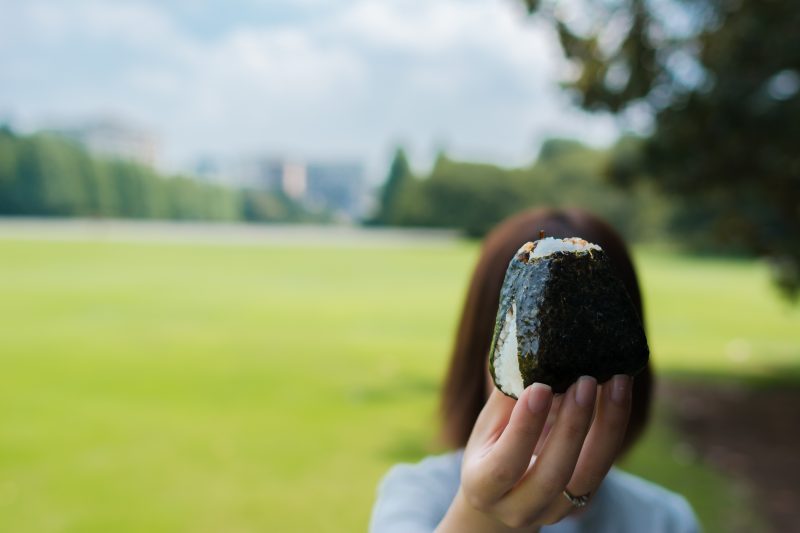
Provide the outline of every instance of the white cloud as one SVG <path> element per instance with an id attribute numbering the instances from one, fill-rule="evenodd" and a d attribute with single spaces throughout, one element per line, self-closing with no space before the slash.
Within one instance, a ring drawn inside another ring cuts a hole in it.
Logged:
<path id="1" fill-rule="evenodd" d="M 427 155 L 444 142 L 457 156 L 489 159 L 510 165 L 529 162 L 539 141 L 548 136 L 574 134 L 593 141 L 610 140 L 615 130 L 609 118 L 590 118 L 572 109 L 554 84 L 562 68 L 561 55 L 551 30 L 524 16 L 516 0 L 312 0 L 303 7 L 324 6 L 328 15 L 281 22 L 255 19 L 235 24 L 214 36 L 203 36 L 160 3 L 40 0 L 2 9 L 8 14 L 0 28 L 14 35 L 1 39 L 0 61 L 4 66 L 0 87 L 0 104 L 24 119 L 51 115 L 74 116 L 98 111 L 115 113 L 147 123 L 161 134 L 167 159 L 180 162 L 200 152 L 234 153 L 244 151 L 289 152 L 298 156 L 348 156 L 366 159 L 380 173 L 392 141 L 404 138 L 418 154 Z"/>
<path id="2" fill-rule="evenodd" d="M 126 43 L 136 46 L 151 46 L 172 36 L 174 32 L 171 22 L 164 12 L 148 5 L 124 1 L 111 3 L 98 0 L 79 0 L 67 3 L 43 0 L 34 0 L 29 2 L 21 3 L 10 2 L 14 6 L 10 12 L 6 12 L 6 29 L 13 29 L 17 31 L 16 37 L 30 41 L 48 44 L 64 44 L 75 38 Z M 3 5 L 4 10 L 9 6 Z"/>

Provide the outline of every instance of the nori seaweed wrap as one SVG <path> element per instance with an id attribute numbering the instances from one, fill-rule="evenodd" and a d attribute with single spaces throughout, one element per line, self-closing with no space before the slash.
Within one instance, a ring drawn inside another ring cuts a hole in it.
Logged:
<path id="1" fill-rule="evenodd" d="M 598 246 L 579 238 L 561 239 L 546 238 L 526 243 L 511 260 L 503 283 L 490 354 L 490 369 L 495 384 L 506 395 L 517 398 L 525 388 L 535 382 L 549 384 L 556 393 L 563 392 L 582 375 L 595 376 L 600 384 L 616 374 L 636 375 L 648 362 L 649 351 L 640 316 L 604 251 Z"/>

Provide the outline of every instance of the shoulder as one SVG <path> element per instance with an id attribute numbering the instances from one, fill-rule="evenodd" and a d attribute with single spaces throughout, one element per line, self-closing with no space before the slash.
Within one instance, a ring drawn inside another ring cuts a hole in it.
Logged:
<path id="1" fill-rule="evenodd" d="M 604 522 L 617 524 L 617 531 L 649 531 L 655 533 L 698 533 L 700 529 L 697 519 L 691 507 L 684 497 L 663 487 L 615 468 L 610 472 L 597 495 L 601 505 Z"/>
<path id="2" fill-rule="evenodd" d="M 439 523 L 449 507 L 459 487 L 462 452 L 457 451 L 441 455 L 430 456 L 415 464 L 399 464 L 392 467 L 383 478 L 379 485 L 370 523 L 370 532 L 383 533 L 393 531 L 431 531 Z"/>

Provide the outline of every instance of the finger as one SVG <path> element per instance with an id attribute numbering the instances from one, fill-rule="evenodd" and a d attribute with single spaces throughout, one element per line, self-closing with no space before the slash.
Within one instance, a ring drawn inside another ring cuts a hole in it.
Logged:
<path id="1" fill-rule="evenodd" d="M 630 376 L 616 375 L 604 385 L 594 422 L 588 434 L 568 487 L 579 492 L 570 491 L 571 494 L 585 494 L 594 491 L 599 487 L 615 460 L 624 440 L 631 412 L 631 404 L 632 380 Z"/>
<path id="2" fill-rule="evenodd" d="M 570 494 L 577 496 L 595 493 L 613 464 L 624 439 L 631 408 L 632 379 L 626 375 L 617 375 L 603 385 L 599 395 L 596 415 L 585 441 L 572 476 L 566 487 Z M 558 521 L 573 511 L 575 507 L 564 497 L 556 499 L 556 504 L 548 512 L 544 522 L 551 523 Z"/>
<path id="3" fill-rule="evenodd" d="M 530 464 L 534 449 L 543 429 L 553 397 L 551 387 L 537 382 L 524 390 L 512 412 L 507 425 L 482 464 L 483 478 L 480 483 L 485 489 L 485 493 L 490 500 L 498 500 L 514 486 L 525 473 Z"/>
<path id="4" fill-rule="evenodd" d="M 626 375 L 617 375 L 604 385 L 601 395 L 595 420 L 588 434 L 568 488 L 577 490 L 577 493 L 570 490 L 571 494 L 584 494 L 592 491 L 598 487 L 615 460 L 624 439 L 631 409 L 631 401 L 632 379 Z"/>
<path id="5" fill-rule="evenodd" d="M 482 447 L 495 441 L 509 421 L 512 411 L 517 402 L 512 398 L 505 395 L 495 387 L 480 413 L 475 423 L 467 446 L 472 447 L 478 446 Z"/>
<path id="6" fill-rule="evenodd" d="M 547 419 L 536 447 L 534 451 L 534 455 L 539 455 L 548 436 L 557 419 L 565 394 L 558 394 L 553 399 Z"/>
<path id="7" fill-rule="evenodd" d="M 592 419 L 597 389 L 596 379 L 584 375 L 576 383 L 572 385 L 565 395 L 558 418 L 550 433 L 540 455 L 518 485 L 501 503 L 515 509 L 525 509 L 533 516 L 539 516 L 562 493 L 572 475 Z"/>

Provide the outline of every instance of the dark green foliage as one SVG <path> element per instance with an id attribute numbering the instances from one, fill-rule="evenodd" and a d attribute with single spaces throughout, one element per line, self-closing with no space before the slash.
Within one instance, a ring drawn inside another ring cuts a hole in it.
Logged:
<path id="1" fill-rule="evenodd" d="M 521 181 L 504 169 L 488 165 L 458 163 L 441 157 L 429 177 L 406 188 L 398 205 L 403 208 L 396 216 L 397 223 L 405 225 L 440 226 L 461 228 L 468 236 L 481 236 L 509 213 L 524 207 L 524 198 Z"/>
<path id="2" fill-rule="evenodd" d="M 669 210 L 646 185 L 638 186 L 632 191 L 609 185 L 602 175 L 610 157 L 607 151 L 592 149 L 574 141 L 556 139 L 544 143 L 537 163 L 529 168 L 506 169 L 491 165 L 459 162 L 440 156 L 429 177 L 408 179 L 397 198 L 393 219 L 396 225 L 458 228 L 471 236 L 481 236 L 497 223 L 515 212 L 538 205 L 583 207 L 608 219 L 629 238 L 649 238 L 660 233 L 669 215 Z"/>
<path id="3" fill-rule="evenodd" d="M 5 126 L 0 129 L 0 212 L 15 214 L 21 212 L 23 208 L 23 201 L 19 184 L 17 169 L 19 164 L 20 152 L 17 148 L 15 137 L 11 131 Z"/>
<path id="4" fill-rule="evenodd" d="M 197 181 L 184 176 L 164 177 L 153 169 L 130 161 L 94 157 L 78 144 L 55 135 L 41 134 L 26 136 L 15 135 L 9 128 L 3 126 L 0 130 L 0 215 L 111 217 L 153 219 L 198 220 L 296 221 L 312 219 L 300 205 L 283 195 L 261 191 L 239 191 Z"/>
<path id="5" fill-rule="evenodd" d="M 400 217 L 400 209 L 401 196 L 405 188 L 410 186 L 410 183 L 413 178 L 404 148 L 398 148 L 391 163 L 388 176 L 381 190 L 379 211 L 372 222 L 378 224 L 394 224 L 398 222 Z"/>
<path id="6" fill-rule="evenodd" d="M 772 0 L 657 2 L 626 0 L 588 3 L 593 11 L 591 18 L 603 22 L 579 30 L 571 26 L 569 9 L 554 9 L 554 3 L 525 0 L 530 10 L 552 21 L 557 28 L 565 54 L 579 66 L 579 76 L 567 85 L 583 108 L 621 111 L 631 104 L 643 105 L 652 111 L 656 123 L 652 135 L 644 141 L 641 164 L 645 175 L 685 204 L 689 219 L 703 224 L 691 226 L 705 235 L 704 241 L 770 257 L 775 265 L 776 280 L 791 294 L 800 290 L 800 153 L 795 146 L 800 135 L 800 13 L 795 0 Z M 610 174 L 621 183 L 630 183 L 635 177 L 624 164 Z M 600 44 L 609 26 L 619 28 L 615 46 Z M 669 10 L 690 22 L 678 30 Z M 624 24 L 609 24 L 612 20 L 628 22 Z"/>
<path id="7" fill-rule="evenodd" d="M 273 222 L 315 222 L 319 223 L 330 222 L 329 213 L 325 212 L 317 213 L 310 213 L 297 203 L 281 192 L 268 192 L 250 189 L 241 190 L 241 206 L 242 218 L 247 221 L 256 222 L 260 221 Z"/>
<path id="8" fill-rule="evenodd" d="M 519 366 L 525 387 L 537 382 L 548 384 L 557 392 L 563 392 L 582 375 L 595 376 L 601 383 L 620 373 L 634 375 L 647 365 L 649 351 L 641 321 L 623 284 L 603 251 L 574 253 L 557 252 L 545 257 L 528 260 L 526 252 L 511 259 L 501 292 L 490 358 L 490 368 L 494 378 L 495 348 L 509 310 L 515 302 Z"/>

